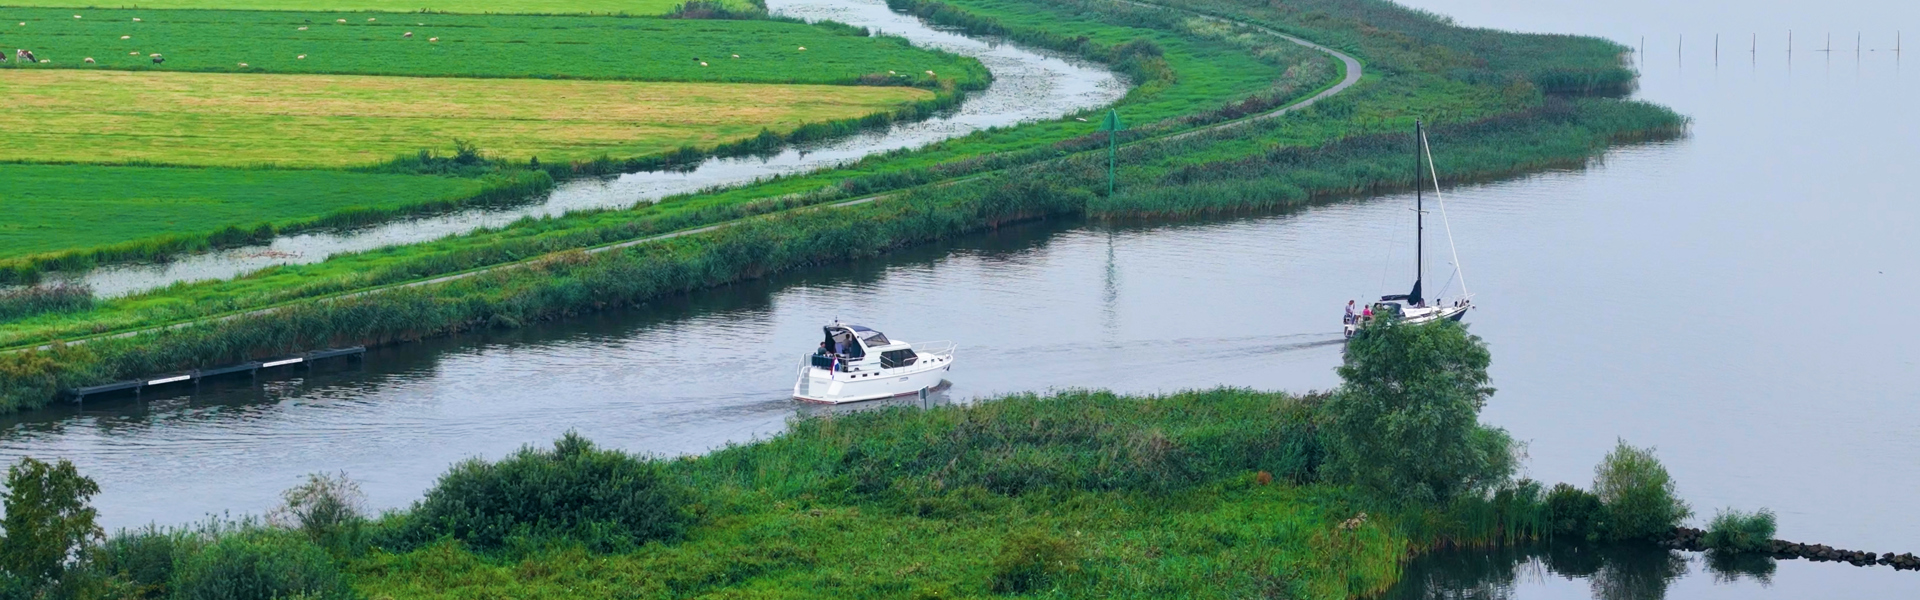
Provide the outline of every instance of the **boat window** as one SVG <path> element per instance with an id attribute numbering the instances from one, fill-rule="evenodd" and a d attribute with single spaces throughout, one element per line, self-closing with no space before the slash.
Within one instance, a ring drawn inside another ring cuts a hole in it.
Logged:
<path id="1" fill-rule="evenodd" d="M 825 348 L 828 353 L 856 358 L 864 357 L 864 350 L 856 340 L 853 332 L 845 329 L 828 329 Z"/>
<path id="2" fill-rule="evenodd" d="M 891 342 L 885 337 L 883 333 L 876 331 L 868 330 L 860 332 L 861 338 L 870 346 L 880 346 L 889 345 Z"/>
<path id="3" fill-rule="evenodd" d="M 914 364 L 917 360 L 917 355 L 910 349 L 883 351 L 881 358 L 881 364 L 883 368 L 895 368 Z"/>

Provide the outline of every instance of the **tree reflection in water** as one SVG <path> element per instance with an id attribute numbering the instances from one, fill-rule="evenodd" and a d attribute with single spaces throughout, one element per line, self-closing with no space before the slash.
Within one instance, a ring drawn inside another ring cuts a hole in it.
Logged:
<path id="1" fill-rule="evenodd" d="M 1492 549 L 1438 551 L 1421 556 L 1407 565 L 1401 582 L 1383 596 L 1383 600 L 1508 600 L 1522 597 L 1515 584 L 1546 579 L 1549 575 L 1586 581 L 1595 600 L 1663 600 L 1673 582 L 1689 574 L 1695 559 L 1684 553 L 1648 545 L 1598 545 L 1540 544 Z M 1762 555 L 1727 556 L 1709 553 L 1698 560 L 1717 582 L 1733 582 L 1749 577 L 1763 585 L 1770 585 L 1775 566 L 1774 558 Z"/>

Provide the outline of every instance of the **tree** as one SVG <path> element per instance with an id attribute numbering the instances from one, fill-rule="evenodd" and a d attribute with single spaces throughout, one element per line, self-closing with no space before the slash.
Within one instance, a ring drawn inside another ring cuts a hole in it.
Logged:
<path id="1" fill-rule="evenodd" d="M 1338 480 L 1362 486 L 1397 500 L 1412 502 L 1443 502 L 1467 492 L 1481 492 L 1507 479 L 1514 467 L 1513 443 L 1503 430 L 1479 426 L 1476 416 L 1494 390 L 1488 386 L 1490 356 L 1483 342 L 1453 321 L 1410 325 L 1393 319 L 1380 319 L 1367 326 L 1348 343 L 1344 364 L 1337 370 L 1345 383 L 1323 408 L 1321 428 L 1329 454 L 1328 471 Z"/>
<path id="2" fill-rule="evenodd" d="M 50 464 L 26 457 L 9 468 L 5 491 L 0 493 L 4 500 L 4 537 L 0 537 L 0 567 L 16 577 L 39 583 L 53 582 L 60 579 L 70 561 L 75 558 L 91 543 L 103 537 L 103 531 L 96 523 L 97 511 L 88 505 L 89 499 L 100 491 L 95 481 L 81 475 L 69 461 L 63 460 Z"/>
<path id="3" fill-rule="evenodd" d="M 1668 534 L 1692 513 L 1690 509 L 1677 495 L 1675 483 L 1668 472 L 1655 456 L 1653 448 L 1636 448 L 1619 439 L 1615 449 L 1596 467 L 1593 490 L 1606 508 L 1606 526 L 1609 537 L 1616 540 L 1655 539 Z"/>

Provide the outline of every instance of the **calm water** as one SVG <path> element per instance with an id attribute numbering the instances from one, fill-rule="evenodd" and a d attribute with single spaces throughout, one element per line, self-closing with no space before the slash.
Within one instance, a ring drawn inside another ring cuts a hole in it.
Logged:
<path id="1" fill-rule="evenodd" d="M 467 336 L 375 351 L 364 361 L 168 397 L 90 405 L 85 412 L 43 413 L 5 422 L 0 454 L 69 457 L 102 483 L 102 518 L 111 525 L 186 521 L 210 511 L 263 511 L 305 472 L 345 469 L 384 508 L 410 503 L 453 460 L 497 456 L 574 428 L 608 445 L 669 455 L 772 435 L 805 410 L 787 399 L 797 359 L 829 319 L 865 322 L 905 340 L 956 339 L 961 352 L 943 403 L 1014 391 L 1087 386 L 1141 392 L 1230 385 L 1303 391 L 1335 385 L 1339 308 L 1346 300 L 1402 290 L 1411 219 L 1407 198 L 1389 197 L 1321 206 L 1281 215 L 1181 224 L 1042 223 L 901 253 L 885 259 L 742 285 L 627 311 L 501 334 Z M 1714 68 L 1709 55 L 1645 64 L 1642 94 L 1697 119 L 1688 139 L 1616 149 L 1591 168 L 1449 191 L 1448 216 L 1479 308 L 1466 318 L 1493 348 L 1496 396 L 1483 417 L 1529 442 L 1528 476 L 1583 484 L 1616 437 L 1657 448 L 1695 509 L 1768 507 L 1780 513 L 1783 538 L 1872 551 L 1920 552 L 1920 363 L 1920 314 L 1902 307 L 1920 292 L 1914 232 L 1920 216 L 1911 170 L 1920 146 L 1920 115 L 1911 109 L 1920 84 L 1886 52 L 1784 62 L 1784 54 Z M 1538 553 L 1478 554 L 1423 560 L 1400 597 L 1579 598 L 1888 598 L 1920 596 L 1920 574 L 1784 560 L 1767 577 L 1719 575 L 1696 554 L 1606 556 L 1599 567 Z M 1522 29 L 1582 31 L 1584 12 L 1549 15 L 1552 4 L 1461 21 Z M 1904 18 L 1895 7 L 1876 26 Z"/>

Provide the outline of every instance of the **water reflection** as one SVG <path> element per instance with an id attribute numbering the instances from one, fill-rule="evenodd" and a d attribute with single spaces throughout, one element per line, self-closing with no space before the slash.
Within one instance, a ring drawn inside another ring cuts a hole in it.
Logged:
<path id="1" fill-rule="evenodd" d="M 1712 574 L 1715 584 L 1755 583 L 1762 587 L 1770 586 L 1777 567 L 1773 558 L 1763 555 L 1720 556 L 1714 553 L 1699 554 L 1679 552 L 1645 544 L 1584 546 L 1567 544 L 1540 544 L 1484 550 L 1452 550 L 1429 553 L 1408 564 L 1402 582 L 1383 596 L 1383 600 L 1503 600 L 1522 597 L 1521 589 L 1552 577 L 1584 584 L 1592 600 L 1661 600 L 1667 598 L 1674 585 L 1698 567 Z"/>

